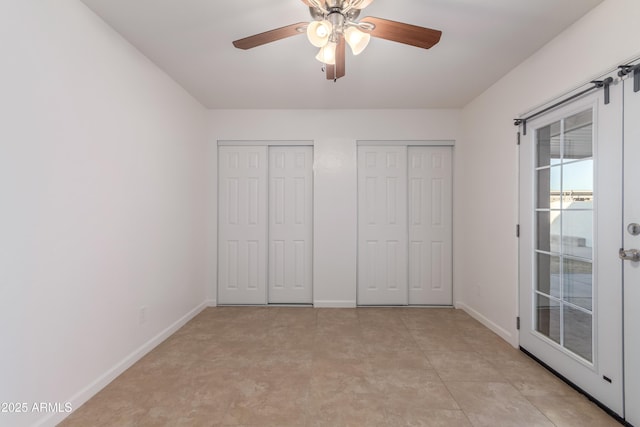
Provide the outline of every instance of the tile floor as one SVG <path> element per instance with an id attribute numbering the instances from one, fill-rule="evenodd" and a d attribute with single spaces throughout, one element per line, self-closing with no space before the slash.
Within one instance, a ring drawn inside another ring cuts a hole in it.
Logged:
<path id="1" fill-rule="evenodd" d="M 351 426 L 381 427 L 400 426 L 581 426 L 620 426 L 617 422 L 593 404 L 460 310 L 449 309 L 391 308 L 327 309 L 270 307 L 223 307 L 207 309 L 124 373 L 64 421 L 61 426 L 268 426 L 330 427 Z"/>

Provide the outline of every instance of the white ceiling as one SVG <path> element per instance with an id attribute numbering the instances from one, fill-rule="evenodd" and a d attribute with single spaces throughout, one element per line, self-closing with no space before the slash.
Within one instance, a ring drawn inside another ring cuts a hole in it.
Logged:
<path id="1" fill-rule="evenodd" d="M 444 31 L 441 42 L 428 51 L 380 39 L 373 39 L 365 51 L 356 58 L 347 52 L 346 76 L 336 82 L 326 80 L 319 62 L 314 59 L 317 50 L 301 35 L 245 51 L 232 47 L 233 40 L 287 25 L 310 20 L 308 8 L 299 0 L 81 0 L 208 108 L 279 108 L 455 108 L 463 106 L 603 0 L 374 0 L 361 16 L 375 16 Z"/>

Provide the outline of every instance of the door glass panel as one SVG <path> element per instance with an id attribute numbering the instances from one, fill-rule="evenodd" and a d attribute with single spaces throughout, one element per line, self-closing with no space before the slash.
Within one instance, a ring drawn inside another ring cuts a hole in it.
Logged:
<path id="1" fill-rule="evenodd" d="M 556 298 L 560 298 L 560 257 L 537 253 L 537 289 L 538 291 Z"/>
<path id="2" fill-rule="evenodd" d="M 561 169 L 558 165 L 554 167 L 541 169 L 537 171 L 537 207 L 541 209 L 560 208 L 561 173 Z"/>
<path id="3" fill-rule="evenodd" d="M 593 130 L 592 121 L 592 110 L 586 110 L 586 111 L 576 114 L 565 119 L 564 121 L 565 133 L 564 131 L 563 157 L 565 161 L 576 159 L 591 158 L 593 154 L 592 143 L 592 134 Z"/>
<path id="4" fill-rule="evenodd" d="M 550 195 L 551 186 L 550 177 L 550 168 L 545 168 L 537 171 L 537 199 L 536 204 L 537 208 L 542 209 L 549 209 L 550 207 L 551 196 Z"/>
<path id="5" fill-rule="evenodd" d="M 589 159 L 562 165 L 563 209 L 593 209 L 593 184 L 594 180 L 593 171 L 593 160 Z"/>
<path id="6" fill-rule="evenodd" d="M 591 362 L 592 360 L 592 314 L 572 307 L 568 305 L 564 305 L 563 315 L 564 321 L 563 329 L 564 335 L 564 346 L 574 353 Z"/>
<path id="7" fill-rule="evenodd" d="M 563 254 L 579 257 L 587 259 L 592 259 L 593 245 L 593 212 L 589 210 L 581 211 L 571 211 L 567 210 L 562 212 L 562 242 Z"/>
<path id="8" fill-rule="evenodd" d="M 563 267 L 564 291 L 563 300 L 588 310 L 592 310 L 593 280 L 593 264 L 590 262 L 568 258 L 564 258 Z"/>
<path id="9" fill-rule="evenodd" d="M 551 245 L 550 215 L 549 211 L 545 211 L 536 213 L 537 217 L 537 249 L 541 251 L 548 252 L 552 252 Z M 554 252 L 558 252 L 557 247 L 554 247 Z"/>
<path id="10" fill-rule="evenodd" d="M 551 339 L 557 343 L 561 343 L 560 328 L 560 304 L 556 301 L 539 294 L 537 294 L 536 303 L 536 331 L 537 331 Z"/>
<path id="11" fill-rule="evenodd" d="M 547 166 L 559 163 L 561 158 L 561 147 L 560 140 L 561 122 L 559 121 L 537 130 L 537 157 L 538 161 L 537 164 L 538 167 Z"/>
<path id="12" fill-rule="evenodd" d="M 536 135 L 536 215 L 536 277 L 534 289 L 536 331 L 583 358 L 592 362 L 593 300 L 594 289 L 593 274 L 594 163 L 593 154 L 593 111 L 589 109 L 538 129 Z"/>

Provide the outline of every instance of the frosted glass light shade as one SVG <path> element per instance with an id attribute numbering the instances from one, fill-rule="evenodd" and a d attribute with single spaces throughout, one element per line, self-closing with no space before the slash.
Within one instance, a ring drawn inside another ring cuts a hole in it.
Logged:
<path id="1" fill-rule="evenodd" d="M 337 43 L 332 42 L 328 42 L 325 46 L 321 48 L 316 58 L 319 61 L 325 64 L 330 65 L 335 65 L 336 60 L 335 56 Z"/>
<path id="2" fill-rule="evenodd" d="M 346 41 L 350 47 L 354 55 L 358 55 L 365 49 L 369 42 L 371 37 L 370 34 L 361 31 L 355 27 L 349 27 L 344 31 L 344 36 Z"/>
<path id="3" fill-rule="evenodd" d="M 307 28 L 307 36 L 312 45 L 319 47 L 324 47 L 328 42 L 332 32 L 333 28 L 332 23 L 326 20 L 321 21 L 314 21 L 310 23 Z"/>

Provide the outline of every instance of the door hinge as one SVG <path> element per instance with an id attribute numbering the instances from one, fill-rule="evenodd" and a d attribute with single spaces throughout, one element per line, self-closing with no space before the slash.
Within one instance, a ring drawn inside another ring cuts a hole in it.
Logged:
<path id="1" fill-rule="evenodd" d="M 521 133 L 519 132 L 517 132 L 517 145 L 519 146 L 521 143 Z"/>
<path id="2" fill-rule="evenodd" d="M 519 315 L 516 319 L 516 326 L 517 330 L 520 330 L 520 319 Z"/>
<path id="3" fill-rule="evenodd" d="M 518 223 L 516 226 L 516 237 L 519 238 L 520 236 L 520 226 Z"/>

